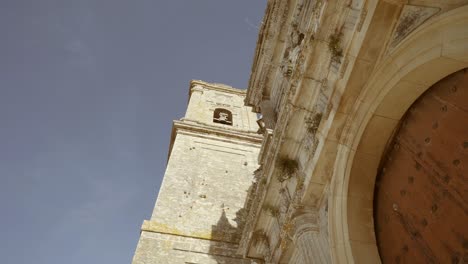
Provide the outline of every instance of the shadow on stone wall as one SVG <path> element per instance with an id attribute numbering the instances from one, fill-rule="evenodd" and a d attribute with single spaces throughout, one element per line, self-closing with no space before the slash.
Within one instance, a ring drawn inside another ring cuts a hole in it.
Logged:
<path id="1" fill-rule="evenodd" d="M 239 217 L 245 209 L 243 208 L 236 213 L 236 218 L 232 219 L 237 223 L 237 226 L 232 225 L 227 217 L 224 209 L 221 209 L 221 215 L 216 225 L 212 225 L 212 231 L 211 236 L 213 240 L 211 241 L 209 251 L 210 256 L 215 259 L 218 264 L 226 264 L 249 263 L 248 260 L 242 260 L 242 256 L 237 255 L 236 253 L 245 222 L 243 217 Z"/>
<path id="2" fill-rule="evenodd" d="M 243 207 L 236 212 L 236 216 L 233 220 L 237 225 L 232 225 L 227 217 L 223 206 L 221 206 L 221 215 L 216 225 L 212 225 L 212 230 L 211 234 L 212 240 L 210 244 L 209 253 L 212 258 L 219 264 L 246 264 L 255 263 L 248 259 L 241 258 L 243 257 L 237 254 L 239 243 L 244 229 L 249 208 L 250 207 L 249 196 L 247 196 Z M 250 193 L 254 189 L 256 184 L 254 182 L 249 188 L 248 193 Z"/>

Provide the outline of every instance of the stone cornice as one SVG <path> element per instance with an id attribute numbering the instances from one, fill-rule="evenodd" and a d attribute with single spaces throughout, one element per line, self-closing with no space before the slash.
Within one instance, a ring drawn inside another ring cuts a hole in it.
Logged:
<path id="1" fill-rule="evenodd" d="M 266 76 L 270 74 L 270 70 L 275 66 L 279 66 L 279 61 L 277 62 L 272 61 L 277 44 L 282 42 L 277 39 L 285 29 L 287 17 L 287 11 L 290 1 L 285 1 L 269 0 L 267 6 L 261 28 L 260 29 L 255 52 L 248 88 L 247 95 L 245 101 L 246 105 L 253 107 L 255 112 L 259 111 L 257 104 L 261 101 L 264 96 L 264 90 L 268 84 L 266 84 Z"/>
<path id="2" fill-rule="evenodd" d="M 245 97 L 247 93 L 248 92 L 244 89 L 240 89 L 232 87 L 231 86 L 219 83 L 211 83 L 200 80 L 191 80 L 190 82 L 190 86 L 189 95 L 191 95 L 192 91 L 197 87 L 203 87 L 204 89 L 211 90 L 219 91 L 225 93 L 229 93 L 234 94 Z"/>
<path id="3" fill-rule="evenodd" d="M 226 137 L 232 139 L 238 139 L 258 144 L 262 143 L 263 136 L 256 133 L 256 131 L 248 131 L 231 128 L 212 126 L 200 122 L 184 119 L 186 120 L 173 120 L 173 128 L 177 130 L 187 130 L 205 133 L 206 134 L 212 134 Z"/>
<path id="4" fill-rule="evenodd" d="M 171 154 L 176 135 L 180 131 L 186 131 L 195 132 L 199 135 L 207 135 L 216 136 L 224 138 L 229 139 L 228 141 L 237 140 L 247 143 L 256 145 L 260 147 L 260 145 L 263 139 L 262 135 L 257 134 L 255 131 L 250 131 L 240 130 L 232 128 L 220 127 L 207 125 L 203 123 L 191 120 L 186 119 L 184 120 L 174 120 L 172 129 L 168 155 L 168 161 Z"/>
<path id="5" fill-rule="evenodd" d="M 272 3 L 271 1 L 268 1 L 264 17 L 262 21 L 257 40 L 256 48 L 255 50 L 249 82 L 246 99 L 245 100 L 246 105 L 251 106 L 255 106 L 255 100 L 262 92 L 262 87 L 257 86 L 255 85 L 257 77 L 255 73 L 257 69 L 257 65 L 260 63 L 260 59 L 263 54 L 262 53 L 264 42 L 266 41 L 267 35 L 269 35 L 267 26 L 266 22 L 269 21 L 270 16 L 271 18 Z"/>
<path id="6" fill-rule="evenodd" d="M 157 222 L 152 220 L 151 221 L 145 220 L 141 227 L 141 231 L 151 232 L 179 236 L 187 237 L 206 240 L 222 242 L 226 243 L 237 244 L 237 241 L 233 240 L 230 236 L 230 234 L 225 233 L 221 232 L 217 232 L 213 233 L 212 230 L 207 230 L 204 232 L 185 232 L 168 226 Z"/>

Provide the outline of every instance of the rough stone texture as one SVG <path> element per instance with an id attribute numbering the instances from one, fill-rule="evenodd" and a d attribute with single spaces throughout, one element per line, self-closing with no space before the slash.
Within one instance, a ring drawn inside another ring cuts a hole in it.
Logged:
<path id="1" fill-rule="evenodd" d="M 191 96 L 185 119 L 174 123 L 170 154 L 164 178 L 151 219 L 143 223 L 141 237 L 137 247 L 133 262 L 134 264 L 167 263 L 251 263 L 251 260 L 242 260 L 236 253 L 245 218 L 244 205 L 248 189 L 252 184 L 254 170 L 258 168 L 257 159 L 262 137 L 257 134 L 256 114 L 243 104 L 245 91 L 234 89 L 224 85 L 192 81 L 191 86 Z M 214 114 L 216 108 L 222 108 L 232 113 L 232 125 L 213 122 Z"/>
<path id="2" fill-rule="evenodd" d="M 231 231 L 229 227 L 238 227 L 242 220 L 236 215 L 244 205 L 246 193 L 252 181 L 253 172 L 256 168 L 256 158 L 259 149 L 254 145 L 243 145 L 239 142 L 217 137 L 205 138 L 195 134 L 185 134 L 179 133 L 174 144 L 161 188 L 151 220 L 162 228 L 168 228 L 168 231 L 190 236 L 204 237 L 210 239 L 212 235 L 219 239 L 231 241 L 238 239 L 239 233 L 238 229 Z M 212 225 L 219 221 L 224 211 L 228 221 L 225 225 L 213 230 Z"/>
<path id="3" fill-rule="evenodd" d="M 211 264 L 248 264 L 252 263 L 250 260 L 242 259 L 235 255 L 237 248 L 237 244 L 219 242 L 168 234 L 143 231 L 140 238 L 137 249 L 137 253 L 134 258 L 133 263 L 184 264 L 190 263 Z"/>

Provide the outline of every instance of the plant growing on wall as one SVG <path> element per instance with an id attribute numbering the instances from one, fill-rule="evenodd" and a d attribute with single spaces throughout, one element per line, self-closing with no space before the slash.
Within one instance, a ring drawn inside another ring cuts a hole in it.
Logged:
<path id="1" fill-rule="evenodd" d="M 252 235 L 252 238 L 259 240 L 261 240 L 265 238 L 266 238 L 266 234 L 263 229 L 257 229 L 259 230 L 255 230 Z"/>
<path id="2" fill-rule="evenodd" d="M 281 229 L 281 236 L 282 238 L 286 238 L 290 239 L 291 237 L 291 233 L 293 232 L 294 228 L 294 224 L 292 220 L 290 219 L 285 223 L 284 223 Z"/>
<path id="3" fill-rule="evenodd" d="M 263 243 L 268 247 L 268 238 L 264 230 L 262 229 L 258 229 L 260 230 L 255 230 L 252 234 L 252 239 L 254 244 Z"/>
<path id="4" fill-rule="evenodd" d="M 270 214 L 273 217 L 279 217 L 280 213 L 280 211 L 278 207 L 272 205 L 266 204 L 263 206 L 263 210 Z"/>
<path id="5" fill-rule="evenodd" d="M 340 32 L 342 31 L 336 31 L 334 34 L 330 35 L 329 40 L 328 46 L 330 51 L 332 55 L 332 61 L 335 62 L 340 63 L 343 55 L 343 49 L 341 48 L 342 36 L 343 34 Z"/>
<path id="6" fill-rule="evenodd" d="M 299 167 L 298 162 L 295 160 L 285 157 L 283 157 L 278 159 L 277 166 L 278 167 L 280 172 L 277 177 L 278 181 L 282 182 L 292 177 L 297 171 Z"/>
<path id="7" fill-rule="evenodd" d="M 315 135 L 318 129 L 323 116 L 323 114 L 321 113 L 315 113 L 313 116 L 306 119 L 305 122 L 307 126 L 307 131 L 313 135 Z"/>
<path id="8" fill-rule="evenodd" d="M 283 251 L 287 249 L 289 246 L 291 242 L 291 240 L 289 239 L 281 239 L 280 245 L 280 249 Z"/>

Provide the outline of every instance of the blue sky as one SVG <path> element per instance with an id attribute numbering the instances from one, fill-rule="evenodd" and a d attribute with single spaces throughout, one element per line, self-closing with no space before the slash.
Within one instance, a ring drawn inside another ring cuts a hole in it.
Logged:
<path id="1" fill-rule="evenodd" d="M 189 80 L 194 79 L 224 83 L 240 88 L 246 88 L 259 28 L 267 0 L 210 0 L 161 1 L 151 0 L 1 0 L 0 8 L 0 263 L 78 264 L 89 263 L 130 263 L 139 235 L 139 229 L 143 219 L 149 219 L 164 172 L 172 120 L 183 117 L 187 101 Z"/>

